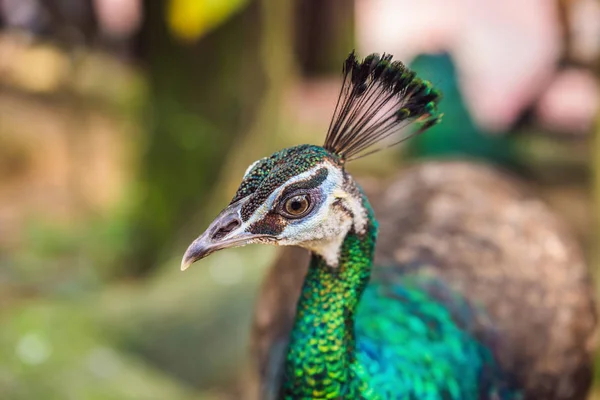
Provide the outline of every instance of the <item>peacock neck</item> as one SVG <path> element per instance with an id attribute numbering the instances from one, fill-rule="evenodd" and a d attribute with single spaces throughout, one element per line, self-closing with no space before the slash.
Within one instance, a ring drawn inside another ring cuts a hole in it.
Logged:
<path id="1" fill-rule="evenodd" d="M 377 224 L 370 206 L 365 198 L 363 203 L 367 213 L 366 229 L 361 233 L 350 231 L 346 236 L 341 247 L 337 267 L 331 267 L 319 256 L 313 253 L 298 304 L 296 318 L 290 341 L 286 360 L 284 390 L 285 398 L 359 398 L 354 395 L 364 390 L 355 375 L 356 349 L 354 322 L 357 308 L 364 290 L 370 278 L 377 232 Z"/>

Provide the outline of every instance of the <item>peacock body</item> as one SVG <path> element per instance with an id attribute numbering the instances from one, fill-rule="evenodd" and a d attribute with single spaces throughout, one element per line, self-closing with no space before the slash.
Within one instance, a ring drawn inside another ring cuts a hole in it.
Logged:
<path id="1" fill-rule="evenodd" d="M 591 336 L 595 325 L 594 308 L 587 274 L 580 258 L 569 273 L 555 274 L 545 283 L 535 273 L 554 269 L 555 264 L 527 266 L 512 277 L 510 270 L 489 268 L 506 264 L 493 258 L 504 257 L 504 249 L 490 240 L 497 229 L 505 229 L 504 235 L 526 235 L 531 233 L 514 225 L 508 208 L 498 210 L 499 217 L 490 219 L 488 228 L 472 215 L 490 213 L 474 185 L 469 213 L 448 215 L 456 200 L 435 206 L 443 211 L 435 226 L 444 241 L 429 241 L 418 223 L 410 222 L 422 205 L 417 202 L 383 197 L 387 208 L 401 207 L 395 214 L 405 220 L 382 220 L 385 239 L 404 243 L 391 253 L 379 258 L 384 262 L 373 269 L 379 225 L 365 193 L 346 170 L 346 162 L 373 152 L 374 147 L 411 122 L 419 123 L 418 134 L 439 122 L 437 107 L 439 93 L 400 63 L 391 61 L 391 57 L 372 55 L 359 63 L 352 53 L 344 65 L 344 84 L 324 147 L 303 145 L 283 150 L 250 165 L 232 202 L 185 252 L 182 269 L 217 250 L 253 243 L 301 246 L 311 253 L 292 324 L 277 331 L 267 345 L 262 398 L 309 399 L 555 399 L 582 399 L 590 381 L 588 348 L 584 344 Z M 553 251 L 578 254 L 562 238 L 546 228 L 541 242 L 552 241 Z M 473 250 L 471 259 L 453 258 L 452 249 Z M 527 302 L 514 302 L 515 291 L 532 293 Z M 460 217 L 468 219 L 470 232 L 456 231 Z M 528 250 L 539 251 L 537 262 L 544 263 L 543 245 Z M 537 344 L 526 336 L 534 332 L 540 339 Z M 444 176 L 442 167 L 431 176 Z M 546 348 L 546 355 L 539 349 L 539 342 Z M 415 207 L 414 214 L 402 205 Z M 521 311 L 540 314 L 522 316 Z"/>

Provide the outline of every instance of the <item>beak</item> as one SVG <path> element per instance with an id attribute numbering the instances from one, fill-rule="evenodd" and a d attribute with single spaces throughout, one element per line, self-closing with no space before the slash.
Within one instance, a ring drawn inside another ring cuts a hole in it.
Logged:
<path id="1" fill-rule="evenodd" d="M 243 226 L 240 215 L 240 209 L 243 202 L 241 200 L 225 208 L 210 225 L 203 234 L 193 241 L 184 254 L 181 264 L 181 270 L 184 271 L 195 262 L 219 250 L 243 246 L 254 242 L 258 239 L 275 239 L 272 236 L 245 232 Z"/>

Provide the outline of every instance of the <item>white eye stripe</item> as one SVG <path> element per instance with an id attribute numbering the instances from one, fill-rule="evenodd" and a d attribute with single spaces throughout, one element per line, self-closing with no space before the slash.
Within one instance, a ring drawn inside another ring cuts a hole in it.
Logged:
<path id="1" fill-rule="evenodd" d="M 328 174 L 324 181 L 316 187 L 322 187 L 326 192 L 336 186 L 340 178 L 340 175 L 337 170 L 329 165 L 319 164 L 310 170 L 304 173 L 292 178 L 287 181 L 267 199 L 266 203 L 270 201 L 269 207 L 273 207 L 277 202 L 281 201 L 284 194 L 289 187 L 301 181 L 308 181 L 314 177 L 322 168 L 326 168 L 328 170 Z M 294 193 L 293 192 L 287 193 L 288 195 Z"/>
<path id="2" fill-rule="evenodd" d="M 306 191 L 320 187 L 326 184 L 327 178 L 322 182 L 316 186 L 312 188 L 303 188 L 305 189 L 299 188 L 294 190 L 288 191 L 289 187 L 299 182 L 307 182 L 311 180 L 322 168 L 316 168 L 314 173 L 309 176 L 305 178 L 299 178 L 298 180 L 286 182 L 277 192 L 277 195 L 271 204 L 272 206 L 280 202 L 285 199 L 295 195 L 299 192 Z"/>
<path id="3" fill-rule="evenodd" d="M 327 168 L 329 173 L 326 179 L 320 186 L 326 192 L 331 190 L 343 180 L 340 171 L 326 162 L 318 164 L 311 169 L 289 179 L 285 182 L 266 199 L 254 212 L 245 225 L 248 226 L 264 217 L 268 211 L 272 209 L 281 199 L 282 195 L 289 186 L 300 181 L 309 179 L 316 175 L 321 168 Z"/>
<path id="4" fill-rule="evenodd" d="M 315 175 L 319 168 L 315 168 L 305 172 L 301 174 L 291 178 L 282 185 L 279 189 L 274 191 L 266 200 L 263 205 L 270 209 L 280 200 L 287 187 L 300 181 L 310 179 Z"/>

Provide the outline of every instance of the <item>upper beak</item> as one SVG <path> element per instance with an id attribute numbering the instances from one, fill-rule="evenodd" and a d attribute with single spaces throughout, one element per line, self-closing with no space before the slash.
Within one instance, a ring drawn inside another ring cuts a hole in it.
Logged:
<path id="1" fill-rule="evenodd" d="M 271 237 L 268 235 L 259 235 L 245 232 L 242 226 L 243 225 L 240 217 L 240 209 L 243 201 L 239 201 L 225 208 L 210 225 L 203 234 L 193 241 L 184 254 L 181 264 L 181 270 L 184 271 L 195 262 L 219 250 L 236 247 L 243 246 L 252 242 L 256 239 Z"/>

